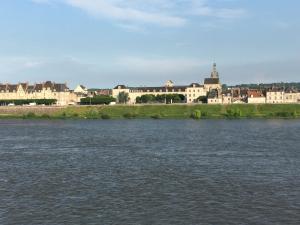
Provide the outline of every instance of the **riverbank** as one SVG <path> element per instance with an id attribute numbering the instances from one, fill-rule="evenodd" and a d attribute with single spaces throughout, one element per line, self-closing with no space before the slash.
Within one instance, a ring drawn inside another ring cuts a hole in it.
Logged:
<path id="1" fill-rule="evenodd" d="M 187 119 L 191 118 L 195 119 L 218 118 L 300 118 L 300 104 L 265 104 L 257 105 L 253 104 L 233 105 L 186 105 L 140 105 L 130 106 L 126 105 L 106 106 L 80 106 L 58 107 L 47 107 L 43 106 L 29 107 L 0 107 L 0 118 L 15 118 L 32 119 L 36 118 L 51 119 L 127 119 L 142 118 L 165 119 Z"/>

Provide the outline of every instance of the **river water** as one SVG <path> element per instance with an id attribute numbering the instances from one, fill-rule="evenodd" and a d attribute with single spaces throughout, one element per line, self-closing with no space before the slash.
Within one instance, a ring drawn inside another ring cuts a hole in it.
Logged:
<path id="1" fill-rule="evenodd" d="M 205 120 L 201 121 L 185 120 L 132 120 L 84 121 L 0 120 L 0 224 L 36 225 L 119 224 L 137 225 L 144 224 L 178 225 L 209 224 L 282 224 L 287 225 L 300 224 L 300 120 Z"/>

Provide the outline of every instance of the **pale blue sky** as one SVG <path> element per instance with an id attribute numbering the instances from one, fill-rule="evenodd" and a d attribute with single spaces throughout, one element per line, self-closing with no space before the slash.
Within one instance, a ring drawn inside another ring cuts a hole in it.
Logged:
<path id="1" fill-rule="evenodd" d="M 2 0 L 0 4 L 0 83 L 25 81 L 36 82 L 48 80 L 67 83 L 72 87 L 79 83 L 91 87 L 111 87 L 117 84 L 138 85 L 161 85 L 169 78 L 178 84 L 188 84 L 192 82 L 203 82 L 203 78 L 209 75 L 212 62 L 216 60 L 223 83 L 232 84 L 251 82 L 300 81 L 300 0 L 295 0 Z"/>

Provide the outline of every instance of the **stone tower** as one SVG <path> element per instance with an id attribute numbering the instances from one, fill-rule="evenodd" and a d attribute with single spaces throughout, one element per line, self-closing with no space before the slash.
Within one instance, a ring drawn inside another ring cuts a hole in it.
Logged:
<path id="1" fill-rule="evenodd" d="M 213 65 L 213 69 L 211 73 L 211 78 L 219 78 L 219 74 L 217 70 L 217 66 L 215 62 Z"/>

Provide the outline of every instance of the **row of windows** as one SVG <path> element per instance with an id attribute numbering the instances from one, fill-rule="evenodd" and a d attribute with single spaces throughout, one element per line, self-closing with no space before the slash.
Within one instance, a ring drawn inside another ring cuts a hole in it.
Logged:
<path id="1" fill-rule="evenodd" d="M 200 92 L 200 89 L 197 89 L 197 92 Z M 190 89 L 189 92 L 192 92 Z M 194 89 L 193 92 L 196 92 Z M 202 90 L 201 89 L 201 91 L 202 91 Z"/>
<path id="2" fill-rule="evenodd" d="M 184 89 L 183 91 L 180 89 L 176 90 L 172 89 L 171 91 L 161 90 L 163 89 L 157 90 L 153 89 L 155 90 L 150 91 L 150 90 L 145 91 L 141 90 L 130 90 L 131 93 L 137 93 L 152 92 L 184 92 Z"/>

